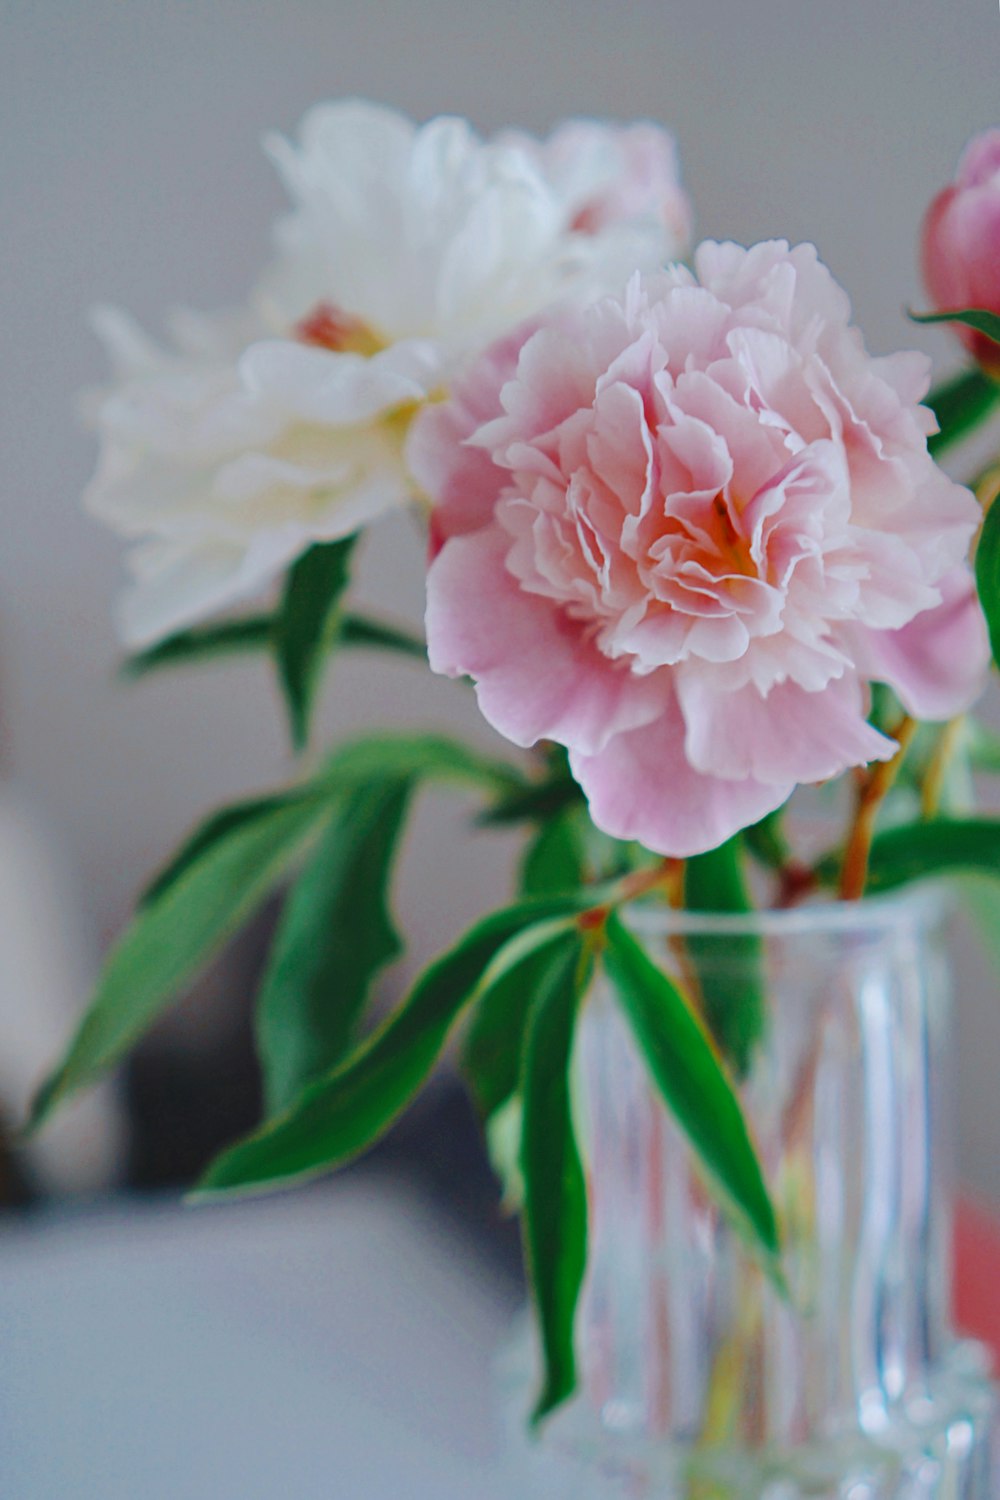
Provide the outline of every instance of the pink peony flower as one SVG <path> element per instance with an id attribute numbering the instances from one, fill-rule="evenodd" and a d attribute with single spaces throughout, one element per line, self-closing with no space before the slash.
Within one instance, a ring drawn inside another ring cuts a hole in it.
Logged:
<path id="1" fill-rule="evenodd" d="M 493 349 L 460 384 L 450 403 L 422 414 L 411 437 L 410 464 L 439 505 L 434 529 L 439 549 L 429 570 L 427 624 L 431 666 L 441 673 L 472 676 L 485 718 L 519 746 L 547 738 L 564 744 L 599 827 L 676 857 L 705 851 L 782 803 L 797 783 L 814 782 L 894 752 L 895 744 L 866 723 L 868 680 L 888 680 L 913 713 L 945 717 L 966 708 L 982 685 L 989 653 L 965 559 L 979 514 L 972 496 L 946 478 L 926 454 L 928 362 L 917 354 L 871 359 L 849 321 L 849 302 L 810 247 L 774 242 L 751 248 L 706 242 L 696 253 L 696 276 L 681 267 L 631 284 L 625 297 L 550 314 L 538 328 Z"/>
<path id="2" fill-rule="evenodd" d="M 658 235 L 665 245 L 664 260 L 679 259 L 691 246 L 691 204 L 681 184 L 676 144 L 672 134 L 650 121 L 618 126 L 590 119 L 574 119 L 563 122 L 541 142 L 522 132 L 508 131 L 500 139 L 506 144 L 516 146 L 531 157 L 564 205 L 571 229 L 587 234 L 602 234 L 608 231 L 638 229 Z"/>
<path id="3" fill-rule="evenodd" d="M 982 309 L 1000 314 L 1000 128 L 992 128 L 971 139 L 960 160 L 955 181 L 934 198 L 924 219 L 922 248 L 923 275 L 930 297 L 939 310 Z M 1000 370 L 1000 349 L 989 337 L 971 328 L 955 328 L 979 362 Z"/>

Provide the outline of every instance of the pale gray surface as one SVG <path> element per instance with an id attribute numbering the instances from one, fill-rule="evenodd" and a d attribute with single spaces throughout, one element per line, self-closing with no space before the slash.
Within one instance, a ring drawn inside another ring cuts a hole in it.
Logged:
<path id="1" fill-rule="evenodd" d="M 491 1384 L 496 1345 L 511 1317 L 511 1303 L 450 1237 L 444 1237 L 417 1198 L 355 1179 L 320 1194 L 190 1213 L 167 1205 L 0 1228 L 0 1488 L 4 1500 L 399 1500 L 491 1500 L 496 1451 Z"/>
<path id="2" fill-rule="evenodd" d="M 265 128 L 291 129 L 316 97 L 354 92 L 397 104 L 419 115 L 457 109 L 488 129 L 508 122 L 543 128 L 563 114 L 653 115 L 676 127 L 701 232 L 750 239 L 775 233 L 812 238 L 849 291 L 873 349 L 917 344 L 951 358 L 947 335 L 906 325 L 900 306 L 919 297 L 914 238 L 927 198 L 946 180 L 966 136 L 996 120 L 1000 30 L 995 0 L 836 0 L 629 0 L 388 1 L 370 6 L 335 0 L 44 0 L 6 0 L 0 11 L 0 149 L 6 273 L 0 280 L 5 380 L 0 426 L 5 481 L 0 569 L 0 695 L 8 762 L 61 827 L 75 854 L 92 921 L 105 938 L 120 924 L 140 879 L 205 807 L 286 774 L 283 731 L 269 679 L 253 664 L 115 691 L 108 602 L 119 577 L 121 545 L 80 515 L 75 502 L 94 455 L 72 420 L 74 391 L 104 372 L 82 311 L 97 299 L 119 300 L 154 327 L 169 303 L 213 306 L 240 298 L 264 258 L 264 236 L 282 195 L 256 144 Z M 458 821 L 424 814 L 408 860 L 401 912 L 424 955 L 505 888 L 506 847 L 458 840 Z M 995 1087 L 1000 1021 L 994 985 L 978 972 L 965 981 L 960 1031 L 964 1170 L 1000 1197 L 1000 1094 Z M 388 722 L 449 722 L 487 739 L 461 692 L 410 667 L 340 664 L 325 705 L 328 729 Z M 369 597 L 418 617 L 421 603 L 420 547 L 404 522 L 374 536 L 364 567 Z"/>

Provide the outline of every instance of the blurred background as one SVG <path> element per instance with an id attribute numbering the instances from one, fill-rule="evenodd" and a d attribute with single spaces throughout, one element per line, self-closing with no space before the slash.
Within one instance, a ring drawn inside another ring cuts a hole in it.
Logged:
<path id="1" fill-rule="evenodd" d="M 0 586 L 0 1118 L 13 1122 L 83 1003 L 102 951 L 123 924 L 141 882 L 207 808 L 285 779 L 291 771 L 281 707 L 266 663 L 247 661 L 120 685 L 110 607 L 121 580 L 121 543 L 82 514 L 77 499 L 94 463 L 94 446 L 75 418 L 77 393 L 106 374 L 86 313 L 95 302 L 120 302 L 156 334 L 168 306 L 211 308 L 242 300 L 267 256 L 269 227 L 284 198 L 258 143 L 265 130 L 291 131 L 315 99 L 356 93 L 421 116 L 457 111 L 487 132 L 510 123 L 542 131 L 567 114 L 655 118 L 676 130 L 699 236 L 811 239 L 849 293 L 871 349 L 926 348 L 943 376 L 958 358 L 948 334 L 907 323 L 903 305 L 921 305 L 916 236 L 928 199 L 949 177 L 966 138 L 997 119 L 1000 28 L 995 0 L 841 0 L 828 6 L 794 0 L 548 0 L 381 0 L 366 6 L 315 0 L 0 0 L 0 180 L 6 272 L 0 280 L 0 325 L 4 329 Z M 31 1158 L 9 1154 L 0 1164 L 5 1201 L 188 1183 L 213 1149 L 254 1120 L 257 1095 L 245 1015 L 273 914 L 266 912 L 163 1024 L 119 1082 L 65 1116 Z M 373 1166 L 402 1204 L 397 1217 L 354 1184 L 342 1189 L 357 1212 L 339 1220 L 345 1266 L 364 1214 L 424 1289 L 435 1327 L 500 1327 L 516 1295 L 516 1251 L 500 1223 L 463 1102 L 446 1080 Z M 414 968 L 507 889 L 515 843 L 492 834 L 469 839 L 461 804 L 426 799 L 407 843 L 396 906 L 412 950 L 385 986 L 390 1000 Z M 993 977 L 959 932 L 959 1161 L 963 1179 L 981 1196 L 1000 1201 L 1000 1006 Z M 318 740 L 376 725 L 444 725 L 490 743 L 467 694 L 404 665 L 353 657 L 329 673 Z M 244 1211 L 261 1257 L 296 1266 L 296 1284 L 321 1290 L 337 1257 L 319 1194 L 300 1200 L 294 1236 L 275 1206 Z M 421 544 L 406 521 L 389 522 L 364 548 L 360 594 L 370 606 L 419 622 L 422 606 Z M 73 1489 L 28 1459 L 19 1468 L 1 1493 L 16 1500 L 75 1494 L 139 1494 L 127 1456 Z M 61 1331 L 53 1311 L 49 1345 L 23 1330 L 21 1394 L 40 1391 Z M 41 1285 L 23 1222 L 8 1220 L 9 1287 Z M 135 1229 L 129 1254 L 163 1256 L 164 1236 Z M 228 1496 L 231 1489 L 177 1478 L 163 1493 Z M 131 1286 L 137 1308 L 172 1284 L 169 1272 Z M 239 1476 L 241 1496 L 272 1493 L 260 1467 Z M 471 1384 L 446 1340 L 453 1395 Z M 119 1342 L 109 1372 L 144 1349 L 137 1332 L 135 1352 Z M 453 1478 L 439 1474 L 426 1493 L 449 1494 Z M 193 1234 L 204 1247 L 215 1233 L 203 1216 Z M 361 1495 L 348 1484 L 299 1494 Z M 465 1276 L 467 1305 L 446 1304 Z M 441 1280 L 442 1254 L 462 1268 Z M 12 1386 L 0 1381 L 0 1422 Z M 59 1217 L 47 1243 L 68 1232 Z"/>

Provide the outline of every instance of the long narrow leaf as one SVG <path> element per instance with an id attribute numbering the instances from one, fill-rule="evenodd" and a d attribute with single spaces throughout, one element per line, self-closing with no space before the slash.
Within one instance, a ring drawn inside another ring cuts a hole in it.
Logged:
<path id="1" fill-rule="evenodd" d="M 502 947 L 530 925 L 567 914 L 566 900 L 523 902 L 487 916 L 423 973 L 406 1001 L 338 1067 L 306 1088 L 292 1107 L 216 1158 L 199 1185 L 198 1195 L 256 1191 L 307 1180 L 348 1161 L 371 1146 L 403 1111 L 432 1069 L 455 1020 L 473 997 L 487 967 Z"/>
<path id="2" fill-rule="evenodd" d="M 977 587 L 980 601 L 987 623 L 994 662 L 1000 664 L 1000 501 L 991 505 L 985 516 L 975 554 L 975 567 Z"/>
<path id="3" fill-rule="evenodd" d="M 893 827 L 877 833 L 872 843 L 867 890 L 872 893 L 889 891 L 916 880 L 942 874 L 966 871 L 978 871 L 1000 878 L 1000 819 L 992 818 L 942 819 Z"/>
<path id="4" fill-rule="evenodd" d="M 228 620 L 180 632 L 140 653 L 128 657 L 120 668 L 123 679 L 137 679 L 164 668 L 199 664 L 224 658 L 266 650 L 272 645 L 277 625 L 277 615 L 263 614 Z M 383 650 L 426 661 L 426 643 L 421 637 L 403 628 L 357 612 L 342 614 L 337 642 L 342 647 Z"/>
<path id="5" fill-rule="evenodd" d="M 319 775 L 283 791 L 233 804 L 218 811 L 199 825 L 145 890 L 138 904 L 145 906 L 158 897 L 214 844 L 238 828 L 294 802 L 326 800 L 341 790 L 358 794 L 375 781 L 429 779 L 492 791 L 521 784 L 520 772 L 507 764 L 490 759 L 456 741 L 437 735 L 371 734 L 347 742 L 332 753 Z"/>
<path id="6" fill-rule="evenodd" d="M 214 846 L 228 839 L 239 830 L 267 819 L 284 808 L 309 803 L 316 805 L 329 798 L 325 790 L 307 782 L 284 791 L 232 804 L 212 814 L 197 827 L 143 891 L 137 903 L 139 910 L 152 905 Z"/>
<path id="7" fill-rule="evenodd" d="M 733 934 L 723 951 L 717 941 L 692 934 L 686 940 L 687 952 L 696 975 L 705 1019 L 722 1053 L 730 1063 L 739 1079 L 746 1075 L 765 1026 L 766 1006 L 762 968 L 763 954 L 761 941 L 754 933 Z M 685 904 L 689 910 L 719 913 L 749 913 L 753 907 L 743 865 L 742 839 L 737 835 L 715 850 L 687 860 L 685 868 Z"/>
<path id="8" fill-rule="evenodd" d="M 958 323 L 983 333 L 994 342 L 1000 344 L 1000 315 L 985 309 L 975 308 L 954 309 L 956 310 L 921 313 L 910 311 L 909 315 L 913 321 L 923 324 Z"/>
<path id="9" fill-rule="evenodd" d="M 928 438 L 928 450 L 935 456 L 963 438 L 980 424 L 1000 403 L 1000 386 L 988 377 L 976 366 L 972 366 L 930 392 L 924 402 L 934 411 L 940 430 Z"/>
<path id="10" fill-rule="evenodd" d="M 296 749 L 302 749 L 307 740 L 313 696 L 323 658 L 336 632 L 341 598 L 349 579 L 349 565 L 356 538 L 350 537 L 335 541 L 313 545 L 290 569 L 280 611 L 275 623 L 274 644 L 280 677 L 287 701 L 293 742 Z"/>
<path id="11" fill-rule="evenodd" d="M 496 983 L 485 987 L 478 999 L 463 1044 L 462 1063 L 479 1110 L 487 1121 L 509 1101 L 517 1089 L 528 1013 L 549 958 L 546 953 L 529 954 L 521 963 L 510 968 Z M 580 893 L 584 882 L 583 856 L 577 820 L 566 812 L 545 823 L 529 844 L 521 869 L 520 890 L 523 896 L 549 896 L 564 892 Z"/>
<path id="12" fill-rule="evenodd" d="M 136 679 L 163 668 L 191 664 L 196 665 L 223 657 L 265 650 L 271 645 L 274 619 L 268 614 L 229 620 L 180 632 L 144 651 L 127 658 L 121 668 L 121 675 L 128 679 Z"/>
<path id="13" fill-rule="evenodd" d="M 541 978 L 550 960 L 545 951 L 531 951 L 518 963 L 510 966 L 494 982 L 482 985 L 463 1044 L 461 1062 L 477 1106 L 483 1118 L 488 1120 L 508 1102 L 518 1087 L 527 1019 Z"/>
<path id="14" fill-rule="evenodd" d="M 389 871 L 411 791 L 424 780 L 456 781 L 490 789 L 508 785 L 517 775 L 453 740 L 431 735 L 366 736 L 336 750 L 315 782 L 333 798 L 337 810 L 331 827 L 311 866 L 301 875 L 282 922 L 258 1004 L 258 1042 L 269 1112 L 280 1113 L 312 1078 L 330 1071 L 346 1052 L 376 971 L 399 953 L 399 943 L 385 904 Z"/>
<path id="15" fill-rule="evenodd" d="M 188 979 L 221 947 L 276 883 L 306 840 L 317 831 L 327 813 L 323 802 L 309 797 L 275 805 L 267 814 L 234 825 L 208 847 L 141 909 L 106 963 L 94 997 L 61 1065 L 43 1086 L 34 1103 L 31 1124 L 38 1124 L 62 1100 L 114 1064 Z"/>
<path id="16" fill-rule="evenodd" d="M 342 614 L 338 641 L 341 646 L 385 650 L 420 660 L 426 661 L 427 651 L 426 643 L 421 637 L 402 628 L 362 614 L 352 612 Z"/>
<path id="17" fill-rule="evenodd" d="M 572 932 L 547 951 L 544 971 L 538 976 L 525 1045 L 522 1085 L 523 1108 L 521 1158 L 524 1198 L 522 1221 L 526 1264 L 540 1326 L 544 1359 L 543 1383 L 532 1415 L 536 1423 L 574 1392 L 577 1378 L 574 1351 L 574 1315 L 586 1265 L 587 1215 L 585 1179 L 573 1131 L 569 1074 L 574 1028 L 581 995 L 591 973 L 579 932 Z"/>
<path id="18" fill-rule="evenodd" d="M 329 1071 L 348 1052 L 376 973 L 398 956 L 403 947 L 388 910 L 388 881 L 411 794 L 410 781 L 377 781 L 353 795 L 338 798 L 325 833 L 286 901 L 257 1003 L 256 1034 L 268 1113 L 280 1113 L 315 1076 Z"/>
<path id="19" fill-rule="evenodd" d="M 579 823 L 572 808 L 549 819 L 535 833 L 524 854 L 520 872 L 520 890 L 523 895 L 548 895 L 563 891 L 580 889 L 585 880 L 585 859 Z"/>
<path id="20" fill-rule="evenodd" d="M 369 736 L 349 744 L 331 757 L 321 775 L 284 792 L 238 803 L 210 817 L 190 837 L 144 893 L 135 919 L 108 961 L 94 997 L 62 1064 L 43 1086 L 33 1109 L 36 1123 L 62 1099 L 114 1063 L 188 979 L 235 930 L 272 885 L 276 884 L 300 847 L 332 814 L 334 798 L 340 795 L 362 796 L 376 776 L 406 779 L 424 776 L 496 792 L 520 782 L 519 772 L 442 736 Z"/>
<path id="21" fill-rule="evenodd" d="M 608 947 L 603 961 L 651 1074 L 666 1103 L 722 1195 L 743 1216 L 766 1255 L 775 1256 L 780 1244 L 775 1213 L 742 1108 L 704 1025 L 678 987 L 653 961 L 614 915 L 607 922 Z"/>
<path id="22" fill-rule="evenodd" d="M 344 789 L 363 786 L 378 778 L 411 777 L 460 784 L 495 793 L 522 787 L 525 781 L 522 773 L 508 762 L 498 761 L 445 736 L 430 734 L 382 733 L 363 736 L 343 744 L 332 753 L 321 770 L 318 780 L 329 786 Z"/>
<path id="23" fill-rule="evenodd" d="M 570 778 L 560 776 L 542 781 L 525 782 L 520 786 L 512 788 L 480 814 L 477 821 L 483 826 L 503 825 L 522 822 L 533 822 L 553 816 L 566 809 L 583 804 L 583 794 L 578 784 Z"/>

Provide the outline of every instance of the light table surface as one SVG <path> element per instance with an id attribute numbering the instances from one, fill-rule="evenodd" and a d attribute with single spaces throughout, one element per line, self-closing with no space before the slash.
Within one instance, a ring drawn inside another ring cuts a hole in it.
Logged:
<path id="1" fill-rule="evenodd" d="M 491 1411 L 491 1369 L 496 1347 L 513 1313 L 510 1284 L 491 1284 L 484 1270 L 420 1199 L 398 1187 L 358 1177 L 318 1190 L 264 1201 L 188 1210 L 173 1204 L 120 1205 L 101 1211 L 0 1221 L 0 1496 L 8 1500 L 390 1500 L 490 1500 L 495 1442 Z"/>

